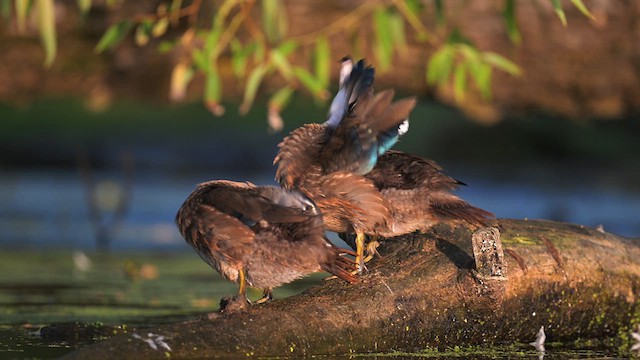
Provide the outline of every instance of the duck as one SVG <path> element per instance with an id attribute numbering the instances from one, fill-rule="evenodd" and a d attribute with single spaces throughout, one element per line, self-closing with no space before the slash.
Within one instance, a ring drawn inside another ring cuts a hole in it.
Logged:
<path id="1" fill-rule="evenodd" d="M 375 166 L 365 177 L 371 181 L 380 192 L 389 206 L 390 216 L 387 220 L 388 226 L 379 229 L 370 237 L 367 247 L 367 257 L 362 261 L 367 262 L 377 253 L 376 249 L 379 243 L 380 238 L 390 238 L 412 233 L 418 231 L 424 233 L 438 223 L 447 223 L 454 226 L 460 224 L 472 227 L 478 227 L 485 226 L 495 216 L 490 212 L 474 206 L 457 196 L 453 192 L 466 184 L 445 174 L 443 168 L 435 161 L 396 150 L 389 150 L 379 158 Z M 342 233 L 338 236 L 355 249 L 354 234 Z"/>
<path id="2" fill-rule="evenodd" d="M 250 182 L 239 182 L 228 180 L 213 180 L 198 184 L 178 210 L 175 220 L 181 235 L 203 260 L 224 278 L 239 285 L 239 295 L 246 299 L 246 287 L 263 289 L 263 296 L 255 303 L 263 303 L 273 299 L 273 289 L 315 272 L 325 271 L 349 283 L 358 282 L 353 273 L 355 269 L 353 261 L 344 255 L 354 255 L 353 251 L 336 247 L 325 237 L 322 213 L 311 199 L 299 191 L 275 186 L 257 186 Z"/>
<path id="3" fill-rule="evenodd" d="M 371 180 L 364 176 L 374 168 L 379 157 L 387 151 L 406 130 L 409 115 L 416 103 L 415 96 L 393 101 L 394 90 L 386 90 L 374 95 L 373 86 L 375 70 L 362 59 L 354 63 L 350 57 L 344 57 L 342 61 L 338 92 L 331 103 L 327 119 L 322 123 L 309 123 L 295 129 L 280 142 L 278 152 L 273 162 L 276 167 L 276 180 L 282 188 L 299 190 L 315 202 L 322 213 L 325 230 L 340 233 L 355 233 L 356 252 L 355 261 L 360 275 L 364 267 L 364 248 L 365 234 L 374 234 L 381 228 L 385 228 L 391 215 L 391 205 Z"/>

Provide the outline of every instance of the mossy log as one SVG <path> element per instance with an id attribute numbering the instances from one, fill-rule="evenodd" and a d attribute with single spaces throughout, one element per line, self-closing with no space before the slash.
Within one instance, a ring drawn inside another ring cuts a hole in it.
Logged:
<path id="1" fill-rule="evenodd" d="M 398 351 L 419 351 L 426 348 L 534 341 L 538 328 L 545 326 L 548 338 L 558 341 L 616 336 L 618 331 L 640 316 L 640 240 L 623 238 L 582 226 L 546 221 L 501 220 L 492 225 L 500 232 L 486 228 L 484 234 L 475 233 L 474 240 L 478 246 L 472 246 L 472 231 L 462 227 L 438 226 L 426 234 L 414 234 L 385 241 L 379 249 L 382 255 L 368 264 L 369 270 L 355 286 L 333 279 L 293 297 L 235 311 L 211 314 L 199 320 L 156 327 L 143 331 L 161 335 L 171 350 L 161 347 L 155 350 L 149 344 L 130 334 L 119 335 L 69 354 L 68 358 L 181 358 L 259 356 L 295 356 L 317 354 L 341 354 Z"/>

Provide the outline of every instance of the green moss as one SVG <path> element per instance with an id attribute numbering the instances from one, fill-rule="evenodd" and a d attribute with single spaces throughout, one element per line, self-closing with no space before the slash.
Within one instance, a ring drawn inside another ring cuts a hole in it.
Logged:
<path id="1" fill-rule="evenodd" d="M 540 243 L 540 241 L 529 237 L 521 236 L 516 236 L 512 237 L 502 237 L 501 239 L 503 243 L 510 244 L 511 244 L 534 245 Z"/>

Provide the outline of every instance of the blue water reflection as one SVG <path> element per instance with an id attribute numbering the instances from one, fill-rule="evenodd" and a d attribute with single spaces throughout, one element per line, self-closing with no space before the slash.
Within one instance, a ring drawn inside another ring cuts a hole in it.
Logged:
<path id="1" fill-rule="evenodd" d="M 35 171 L 15 170 L 3 173 L 0 184 L 0 247 L 37 249 L 44 248 L 70 248 L 91 249 L 95 248 L 94 230 L 88 216 L 84 186 L 77 171 L 56 169 Z M 493 212 L 499 217 L 560 220 L 594 227 L 602 225 L 605 231 L 629 237 L 640 237 L 640 197 L 617 190 L 600 189 L 596 193 L 591 189 L 577 187 L 557 189 L 546 185 L 494 183 L 481 178 L 475 179 L 465 176 L 464 181 L 472 185 L 461 189 L 458 194 L 473 204 Z M 210 173 L 177 175 L 157 173 L 138 173 L 135 178 L 130 209 L 112 238 L 111 247 L 115 249 L 148 249 L 189 250 L 177 231 L 173 221 L 177 209 L 196 183 L 214 178 L 222 178 L 251 181 L 257 184 L 274 184 L 271 172 L 256 176 L 251 176 L 229 173 Z M 102 181 L 118 180 L 118 174 L 100 173 L 95 176 Z"/>

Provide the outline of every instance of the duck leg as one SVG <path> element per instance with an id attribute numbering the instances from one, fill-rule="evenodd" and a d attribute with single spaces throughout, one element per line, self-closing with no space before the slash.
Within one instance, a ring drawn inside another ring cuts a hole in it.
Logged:
<path id="1" fill-rule="evenodd" d="M 273 290 L 270 288 L 265 288 L 263 292 L 263 294 L 262 298 L 261 298 L 254 303 L 259 304 L 265 303 L 273 299 Z"/>
<path id="2" fill-rule="evenodd" d="M 239 272 L 239 294 L 244 296 L 246 300 L 246 278 L 245 274 L 244 269 L 240 269 Z"/>
<path id="3" fill-rule="evenodd" d="M 356 237 L 355 241 L 356 247 L 356 256 L 355 260 L 357 268 L 357 272 L 360 276 L 364 268 L 364 252 L 365 236 L 364 232 L 360 230 L 356 230 Z"/>
<path id="4" fill-rule="evenodd" d="M 381 244 L 376 240 L 378 240 L 378 236 L 376 235 L 372 235 L 366 247 L 367 255 L 364 259 L 364 263 L 367 263 L 377 255 L 380 256 L 377 250 L 377 247 Z"/>

